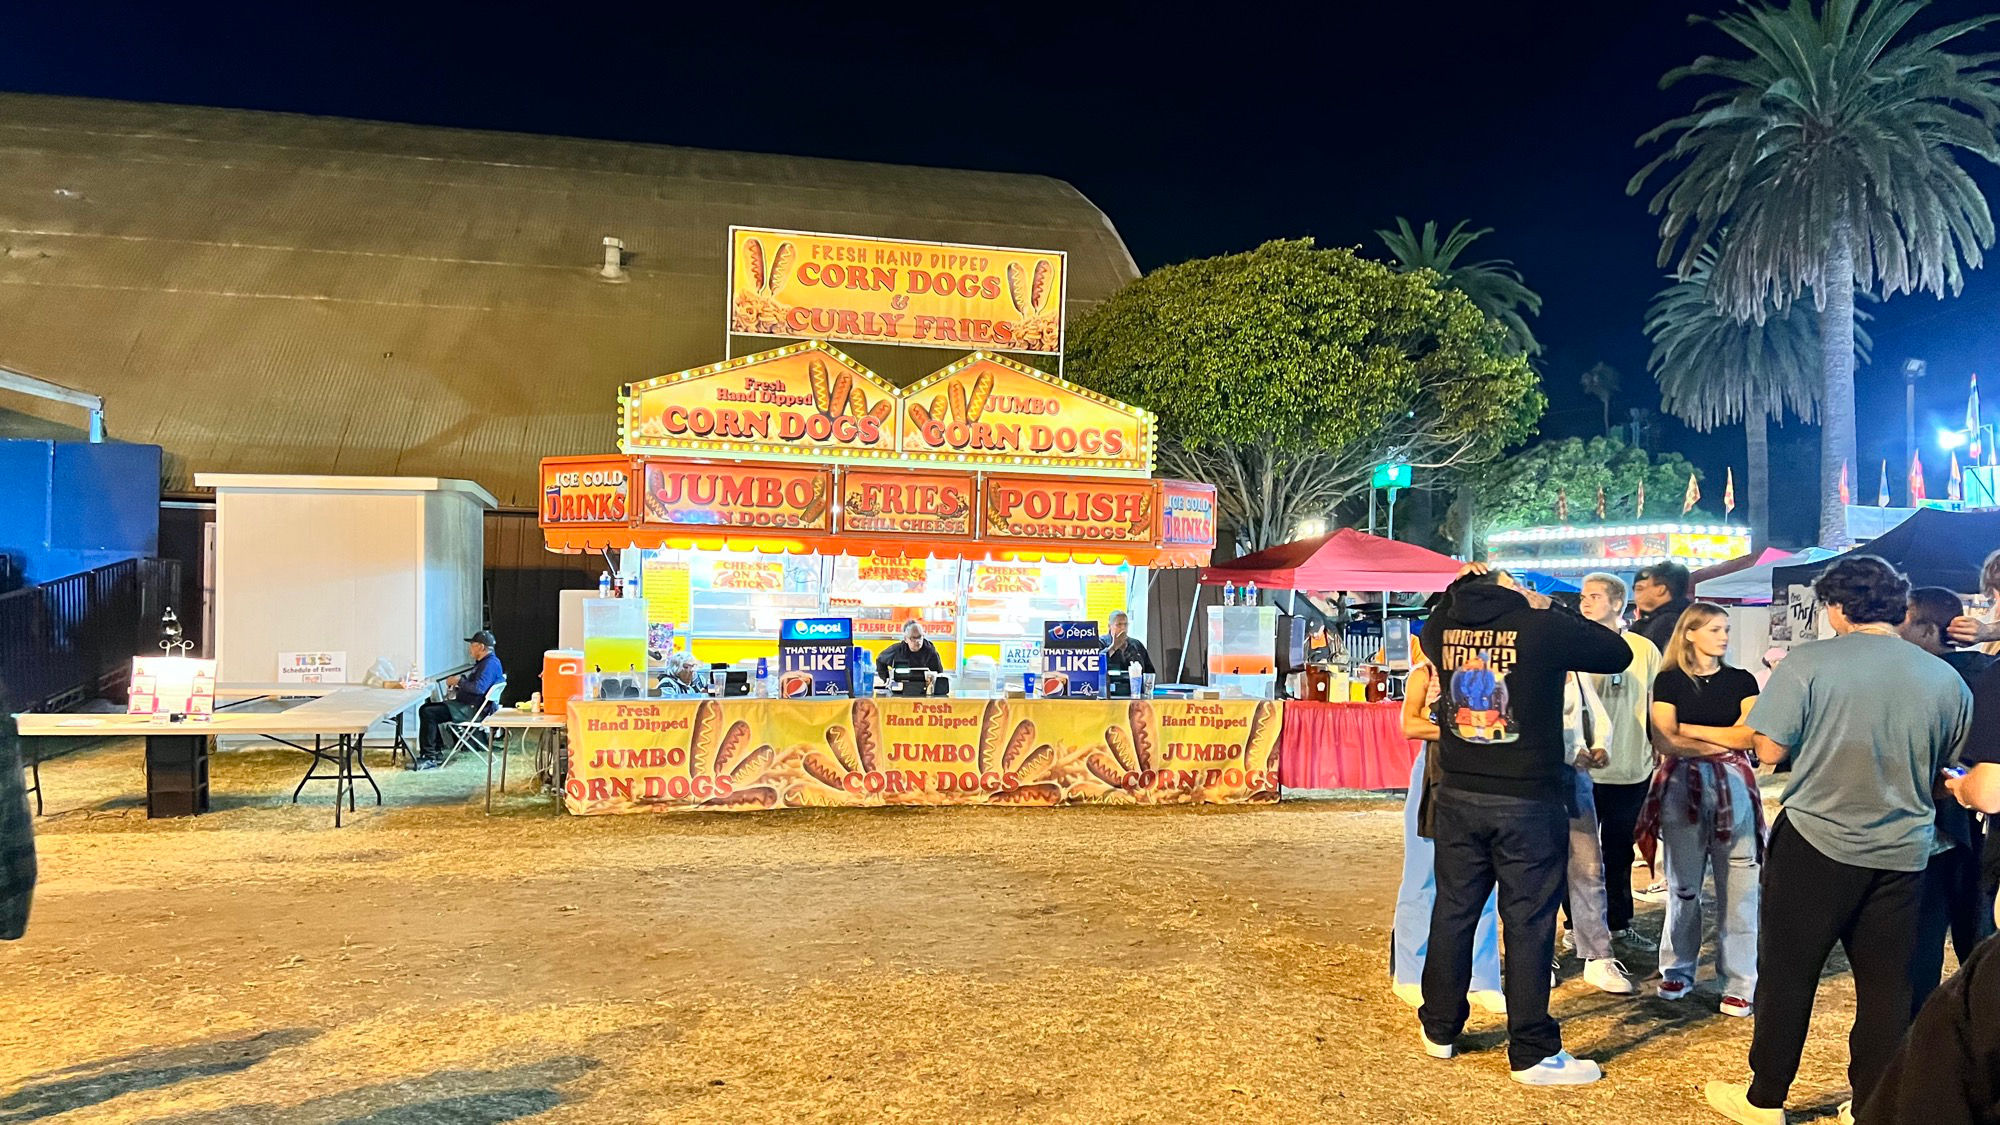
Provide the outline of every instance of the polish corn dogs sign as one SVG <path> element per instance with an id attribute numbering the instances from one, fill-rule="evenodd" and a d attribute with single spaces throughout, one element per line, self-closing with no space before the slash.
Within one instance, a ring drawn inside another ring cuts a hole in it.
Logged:
<path id="1" fill-rule="evenodd" d="M 983 485 L 982 539 L 1058 540 L 1109 545 L 1151 541 L 1153 529 L 1155 491 L 1151 483 L 1067 478 L 1046 479 L 995 475 L 987 478 Z"/>
<path id="2" fill-rule="evenodd" d="M 755 810 L 832 806 L 979 804 L 1023 807 L 1094 803 L 1151 804 L 1272 802 L 1278 797 L 1277 748 L 1283 705 L 1274 701 L 1069 701 L 934 699 L 806 700 L 574 701 L 568 713 L 570 763 L 565 791 L 566 809 L 583 814 L 689 810 Z"/>
<path id="3" fill-rule="evenodd" d="M 1060 354 L 1062 347 L 1066 253 L 734 227 L 730 228 L 730 332 L 740 335 L 837 340 L 910 346 L 987 348 L 1000 351 Z"/>
<path id="4" fill-rule="evenodd" d="M 824 531 L 830 523 L 833 474 L 831 469 L 807 469 L 650 460 L 645 466 L 643 511 L 645 523 L 714 528 L 807 531 Z"/>
<path id="5" fill-rule="evenodd" d="M 837 350 L 820 342 L 789 347 L 631 384 L 624 395 L 622 449 L 627 452 L 688 451 L 792 459 L 837 452 L 894 451 L 897 389 Z"/>
<path id="6" fill-rule="evenodd" d="M 997 466 L 1046 465 L 1144 473 L 1152 469 L 1151 415 L 1000 356 L 976 353 L 911 385 L 905 392 L 901 449 L 907 455 L 945 459 L 954 463 Z"/>

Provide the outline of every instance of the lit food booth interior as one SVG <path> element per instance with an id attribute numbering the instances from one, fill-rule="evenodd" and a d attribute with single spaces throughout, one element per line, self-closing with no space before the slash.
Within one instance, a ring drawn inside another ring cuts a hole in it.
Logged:
<path id="1" fill-rule="evenodd" d="M 579 699 L 544 676 L 549 708 L 567 712 L 571 745 L 565 804 L 576 812 L 981 800 L 1001 804 L 1274 799 L 1278 702 L 1154 699 L 1136 677 L 1118 692 L 1106 675 L 1102 636 L 1113 612 L 1126 611 L 1143 638 L 1149 568 L 1205 566 L 1215 541 L 1213 488 L 1153 478 L 1154 420 L 1146 413 L 997 354 L 976 351 L 900 389 L 826 342 L 799 343 L 628 385 L 621 401 L 620 454 L 544 460 L 541 523 L 550 550 L 604 553 L 626 596 L 586 600 Z M 913 619 L 937 647 L 942 674 L 917 690 L 877 700 L 857 666 L 898 642 Z M 702 698 L 683 698 L 664 673 L 681 651 L 712 672 Z"/>

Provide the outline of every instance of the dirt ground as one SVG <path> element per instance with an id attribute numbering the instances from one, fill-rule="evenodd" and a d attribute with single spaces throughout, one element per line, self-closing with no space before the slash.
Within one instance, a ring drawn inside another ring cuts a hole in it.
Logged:
<path id="1" fill-rule="evenodd" d="M 1703 1122 L 1702 1080 L 1743 1077 L 1749 1024 L 1717 1016 L 1711 982 L 1686 1004 L 1604 996 L 1581 985 L 1572 960 L 1555 1003 L 1571 1050 L 1605 1063 L 1605 1082 L 1571 1091 L 1531 1091 L 1509 1081 L 1499 1018 L 1476 1012 L 1459 1060 L 1441 1063 L 1420 1056 L 1414 1014 L 1389 994 L 1385 951 L 1400 860 L 1399 802 L 1380 798 L 1233 809 L 895 809 L 571 818 L 520 785 L 485 816 L 477 760 L 429 773 L 378 770 L 386 800 L 333 829 L 329 789 L 287 802 L 305 758 L 285 750 L 225 753 L 213 765 L 216 812 L 196 819 L 147 821 L 138 745 L 126 742 L 70 754 L 44 767 L 49 814 L 38 823 L 43 877 L 27 939 L 0 949 L 0 1122 L 340 1125 L 643 1122 Z M 1828 1116 L 1841 1096 L 1851 992 L 1844 975 L 1828 979 L 1793 1108 Z M 1657 934 L 1657 907 L 1639 925 Z"/>

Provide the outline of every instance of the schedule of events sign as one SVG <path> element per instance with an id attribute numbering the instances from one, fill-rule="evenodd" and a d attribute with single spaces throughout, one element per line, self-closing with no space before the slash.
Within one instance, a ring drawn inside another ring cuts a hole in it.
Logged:
<path id="1" fill-rule="evenodd" d="M 730 332 L 740 335 L 822 339 L 941 348 L 987 348 L 1004 351 L 1058 354 L 1062 349 L 1066 253 L 925 242 L 732 226 L 729 232 Z"/>

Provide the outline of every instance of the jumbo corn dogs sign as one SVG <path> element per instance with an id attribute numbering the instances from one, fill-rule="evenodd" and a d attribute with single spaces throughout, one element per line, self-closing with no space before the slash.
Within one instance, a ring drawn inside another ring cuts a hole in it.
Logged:
<path id="1" fill-rule="evenodd" d="M 836 340 L 912 346 L 989 348 L 1000 351 L 1060 354 L 1062 345 L 1066 253 L 737 227 L 730 228 L 730 332 L 740 335 Z"/>
<path id="2" fill-rule="evenodd" d="M 1151 470 L 1150 414 L 999 356 L 978 352 L 913 384 L 905 392 L 901 448 L 906 455 L 992 466 L 1059 465 L 1141 473 Z"/>
<path id="3" fill-rule="evenodd" d="M 573 813 L 967 804 L 1035 806 L 1094 803 L 1159 804 L 1268 802 L 1278 799 L 1277 748 L 1283 705 L 1272 701 L 1065 701 L 944 699 L 793 701 L 733 700 L 578 701 L 571 703 L 565 806 Z"/>

